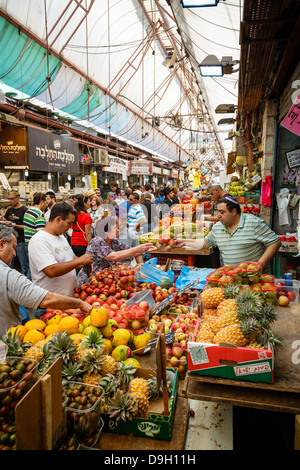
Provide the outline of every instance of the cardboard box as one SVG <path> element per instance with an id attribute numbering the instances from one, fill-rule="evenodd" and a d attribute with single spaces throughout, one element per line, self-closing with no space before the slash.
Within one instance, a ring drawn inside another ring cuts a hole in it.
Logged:
<path id="1" fill-rule="evenodd" d="M 274 355 L 272 349 L 254 349 L 239 347 L 230 344 L 222 346 L 208 343 L 202 343 L 196 342 L 196 337 L 200 322 L 199 320 L 192 341 L 189 341 L 187 347 L 187 368 L 190 373 L 194 374 L 219 377 L 236 380 L 240 380 L 254 382 L 273 383 L 274 379 Z"/>
<path id="2" fill-rule="evenodd" d="M 135 417 L 131 420 L 123 421 L 122 420 L 117 423 L 114 419 L 110 418 L 108 414 L 102 414 L 101 416 L 104 422 L 103 432 L 107 432 L 119 434 L 127 434 L 131 433 L 135 436 L 146 437 L 155 439 L 170 440 L 172 435 L 172 431 L 174 419 L 178 388 L 177 371 L 171 369 L 167 369 L 167 379 L 172 381 L 173 385 L 171 396 L 169 396 L 169 411 L 168 415 L 163 415 L 164 406 L 162 397 L 156 400 L 150 402 L 150 406 L 147 418 L 143 418 Z M 135 375 L 138 377 L 142 377 L 147 379 L 156 374 L 155 369 L 148 369 L 138 368 Z"/>

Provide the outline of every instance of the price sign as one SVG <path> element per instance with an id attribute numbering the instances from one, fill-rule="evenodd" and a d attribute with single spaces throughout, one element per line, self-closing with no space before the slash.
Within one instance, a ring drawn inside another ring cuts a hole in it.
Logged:
<path id="1" fill-rule="evenodd" d="M 197 280 L 194 280 L 190 282 L 183 287 L 178 291 L 178 296 L 179 296 L 190 289 L 196 286 L 200 282 L 199 279 L 195 279 Z"/>
<path id="2" fill-rule="evenodd" d="M 297 150 L 293 150 L 286 153 L 286 157 L 288 162 L 289 168 L 295 168 L 300 166 L 300 149 L 295 149 Z"/>
<path id="3" fill-rule="evenodd" d="M 155 315 L 157 315 L 173 301 L 175 297 L 173 293 L 172 293 L 161 302 L 157 305 L 152 316 Z"/>

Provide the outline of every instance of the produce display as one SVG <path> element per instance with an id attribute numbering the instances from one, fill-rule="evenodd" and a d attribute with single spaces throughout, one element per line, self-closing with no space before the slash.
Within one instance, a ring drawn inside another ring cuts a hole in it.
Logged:
<path id="1" fill-rule="evenodd" d="M 138 417 L 147 418 L 151 401 L 162 397 L 162 389 L 158 390 L 155 376 L 146 379 L 138 374 L 144 353 L 155 347 L 163 325 L 166 336 L 166 366 L 178 372 L 178 378 L 184 378 L 187 366 L 188 341 L 217 345 L 231 343 L 243 348 L 278 350 L 282 340 L 272 333 L 271 327 L 277 317 L 276 304 L 281 304 L 281 297 L 291 302 L 293 293 L 287 286 L 275 285 L 274 276 L 262 274 L 260 263 L 244 262 L 235 267 L 226 265 L 209 274 L 202 293 L 193 289 L 179 293 L 174 284 L 169 287 L 158 286 L 155 282 L 136 282 L 140 266 L 133 270 L 129 265 L 119 264 L 90 276 L 88 282 L 74 289 L 74 297 L 83 299 L 93 307 L 89 315 L 78 309 L 61 310 L 48 308 L 45 314 L 39 319 L 33 319 L 21 325 L 11 327 L 1 339 L 7 349 L 6 362 L 0 365 L 0 449 L 15 448 L 14 423 L 14 410 L 16 403 L 37 379 L 39 374 L 43 375 L 57 358 L 61 358 L 63 398 L 67 419 L 68 437 L 59 445 L 59 449 L 77 449 L 79 445 L 94 445 L 101 432 L 101 416 L 106 416 L 118 423 Z M 200 300 L 203 306 L 201 319 L 198 315 L 198 304 Z"/>
<path id="2" fill-rule="evenodd" d="M 271 344 L 275 352 L 281 344 L 281 340 L 271 332 L 271 325 L 276 319 L 278 314 L 275 308 L 277 301 L 277 288 L 274 284 L 273 276 L 262 275 L 259 263 L 244 262 L 239 264 L 240 271 L 237 278 L 239 282 L 233 282 L 232 276 L 217 285 L 210 281 L 215 277 L 208 276 L 209 281 L 200 296 L 204 308 L 201 321 L 199 323 L 195 339 L 197 342 L 217 344 L 224 343 L 233 343 L 240 347 L 259 349 L 268 349 Z M 216 270 L 220 277 L 216 276 L 216 282 L 225 276 L 220 272 L 224 267 Z M 227 265 L 226 269 L 228 273 L 236 271 L 236 269 Z"/>
<path id="3" fill-rule="evenodd" d="M 204 238 L 211 230 L 204 226 L 204 221 L 200 220 L 201 216 L 200 212 L 196 214 L 196 204 L 180 204 L 175 206 L 174 207 L 171 213 L 164 216 L 160 221 L 158 226 L 152 231 L 142 235 L 138 238 L 140 243 L 152 242 L 159 250 L 171 251 L 174 246 L 174 241 L 178 238 L 189 239 Z M 198 203 L 198 208 L 201 208 Z"/>

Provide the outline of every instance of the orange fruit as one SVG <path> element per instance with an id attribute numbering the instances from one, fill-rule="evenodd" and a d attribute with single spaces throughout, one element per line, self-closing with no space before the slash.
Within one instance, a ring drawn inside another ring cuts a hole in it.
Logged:
<path id="1" fill-rule="evenodd" d="M 59 329 L 58 324 L 52 323 L 54 324 L 47 325 L 45 329 L 44 328 L 44 333 L 46 336 L 46 337 L 52 334 L 58 333 L 59 331 Z"/>
<path id="2" fill-rule="evenodd" d="M 32 344 L 33 345 L 42 340 L 45 339 L 45 336 L 43 332 L 33 328 L 31 328 L 25 335 L 23 341 L 24 342 L 28 342 Z"/>
<path id="3" fill-rule="evenodd" d="M 39 319 L 31 319 L 25 323 L 25 327 L 27 330 L 34 329 L 40 330 L 44 330 L 46 326 L 46 323 Z"/>

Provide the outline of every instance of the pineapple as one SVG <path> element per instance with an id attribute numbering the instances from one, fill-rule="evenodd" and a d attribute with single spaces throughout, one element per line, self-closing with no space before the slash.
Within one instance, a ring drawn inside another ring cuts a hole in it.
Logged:
<path id="1" fill-rule="evenodd" d="M 149 385 L 147 380 L 142 378 L 136 378 L 132 380 L 131 380 L 129 384 L 128 389 L 129 393 L 134 397 L 137 403 L 138 407 L 138 415 L 143 417 L 147 414 L 149 407 Z"/>
<path id="2" fill-rule="evenodd" d="M 124 362 L 120 362 L 118 365 L 117 376 L 119 378 L 120 382 L 120 386 L 123 390 L 127 388 L 130 381 L 134 379 L 134 375 L 136 371 L 136 367 L 135 367 L 131 364 L 125 364 Z"/>
<path id="3" fill-rule="evenodd" d="M 79 376 L 82 374 L 83 370 L 81 369 L 81 365 L 76 362 L 71 362 L 67 364 L 63 364 L 62 371 L 62 380 L 63 384 L 67 381 L 78 381 Z"/>
<path id="4" fill-rule="evenodd" d="M 109 398 L 113 396 L 120 387 L 120 379 L 117 377 L 111 374 L 107 374 L 100 379 L 99 385 L 101 388 L 103 392 L 105 401 Z"/>
<path id="5" fill-rule="evenodd" d="M 66 364 L 71 361 L 77 349 L 73 341 L 67 334 L 65 331 L 53 335 L 48 342 L 49 351 L 52 356 L 53 360 L 55 360 L 61 356 L 62 362 Z"/>
<path id="6" fill-rule="evenodd" d="M 116 361 L 115 360 L 112 356 L 106 354 L 104 355 L 103 356 L 103 362 L 101 367 L 101 371 L 103 375 L 105 375 L 110 374 L 115 375 L 117 371 L 119 363 Z"/>
<path id="7" fill-rule="evenodd" d="M 89 385 L 98 386 L 102 376 L 100 374 L 90 373 L 88 374 L 84 374 L 82 378 L 83 382 Z"/>
<path id="8" fill-rule="evenodd" d="M 79 344 L 76 352 L 74 358 L 77 362 L 81 362 L 80 361 L 85 352 L 85 350 L 90 348 L 101 349 L 103 350 L 104 346 L 104 340 L 103 336 L 95 331 L 91 331 Z"/>
<path id="9" fill-rule="evenodd" d="M 80 363 L 85 374 L 84 373 L 83 379 L 85 383 L 93 384 L 98 385 L 100 380 L 102 377 L 101 371 L 103 360 L 103 355 L 101 347 L 97 349 L 95 348 L 89 348 L 91 349 L 86 349 L 84 354 L 81 359 Z"/>
<path id="10" fill-rule="evenodd" d="M 116 422 L 123 420 L 125 422 L 127 419 L 132 420 L 132 417 L 137 415 L 138 410 L 138 406 L 136 401 L 134 397 L 130 394 L 126 394 L 121 390 L 117 390 L 114 396 L 110 398 L 108 404 L 110 412 L 109 417 L 111 418 L 115 418 Z"/>
<path id="11" fill-rule="evenodd" d="M 196 339 L 197 342 L 206 343 L 213 343 L 214 338 L 215 334 L 210 324 L 204 323 L 199 330 Z"/>
<path id="12" fill-rule="evenodd" d="M 229 311 L 226 313 L 224 313 L 217 317 L 211 325 L 213 330 L 215 334 L 219 332 L 222 329 L 230 325 L 238 323 L 239 320 L 236 312 Z"/>
<path id="13" fill-rule="evenodd" d="M 217 313 L 218 315 L 222 315 L 224 313 L 230 313 L 228 312 L 236 313 L 238 309 L 236 303 L 235 299 L 225 299 L 218 305 L 217 309 Z"/>
<path id="14" fill-rule="evenodd" d="M 225 298 L 224 294 L 223 289 L 218 287 L 213 287 L 215 288 L 207 288 L 203 291 L 201 295 L 201 299 L 203 302 L 204 308 L 216 308 Z"/>
<path id="15" fill-rule="evenodd" d="M 143 378 L 137 377 L 132 380 L 131 380 L 129 384 L 128 389 L 130 393 L 135 392 L 136 392 L 140 393 L 144 395 L 148 398 L 149 390 L 149 385 L 147 380 Z"/>
<path id="16" fill-rule="evenodd" d="M 27 350 L 24 355 L 24 357 L 39 361 L 43 359 L 44 358 L 44 354 L 43 350 L 35 345 L 34 345 L 27 349 Z"/>
<path id="17" fill-rule="evenodd" d="M 13 331 L 8 331 L 5 336 L 0 336 L 0 340 L 4 342 L 8 349 L 7 352 L 7 356 L 16 356 L 20 357 L 24 355 L 24 351 L 29 347 L 32 346 L 28 343 L 22 343 L 20 339 L 20 337 L 17 331 L 17 330 Z"/>
<path id="18" fill-rule="evenodd" d="M 248 340 L 246 336 L 244 336 L 242 332 L 239 324 L 230 324 L 224 328 L 220 329 L 214 338 L 214 342 L 215 344 L 219 344 L 221 342 L 233 343 L 237 345 L 239 347 L 244 347 L 248 342 Z"/>
<path id="19" fill-rule="evenodd" d="M 227 285 L 229 286 L 224 287 L 224 295 L 226 299 L 233 299 L 237 297 L 239 295 L 240 291 L 240 285 L 233 284 Z"/>

